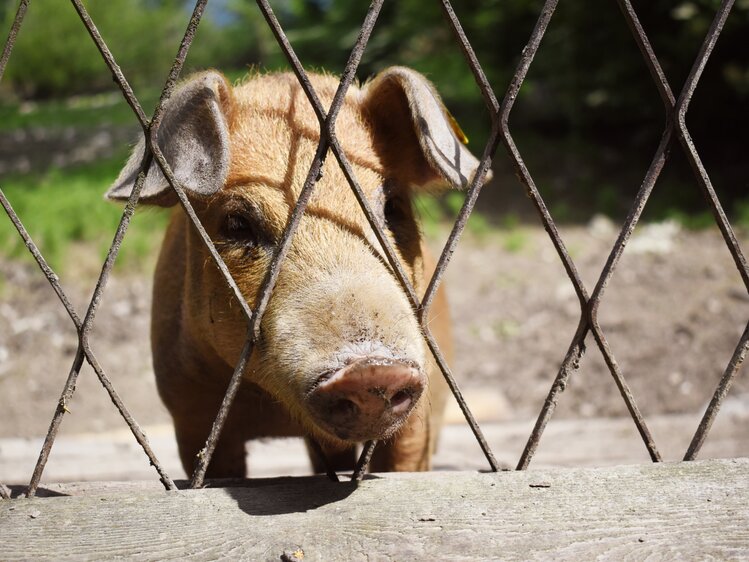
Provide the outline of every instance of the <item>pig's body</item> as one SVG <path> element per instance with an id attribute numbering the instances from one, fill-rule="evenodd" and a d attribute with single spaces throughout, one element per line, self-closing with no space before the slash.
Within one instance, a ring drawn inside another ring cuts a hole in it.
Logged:
<path id="1" fill-rule="evenodd" d="M 370 439 L 381 439 L 371 466 L 373 470 L 427 470 L 438 433 L 448 389 L 427 350 L 414 311 L 386 263 L 385 257 L 338 164 L 330 156 L 284 262 L 242 384 L 209 467 L 208 476 L 243 476 L 245 472 L 245 440 L 264 437 L 306 436 L 319 442 L 334 469 L 353 468 L 355 443 Z M 319 123 L 295 78 L 290 73 L 256 76 L 234 89 L 217 73 L 207 73 L 192 79 L 172 97 L 159 136 L 159 144 L 251 308 L 306 176 L 319 141 Z M 391 69 L 363 89 L 351 87 L 337 120 L 336 133 L 362 188 L 386 230 L 418 295 L 423 293 L 431 268 L 424 265 L 425 254 L 411 204 L 411 191 L 431 183 L 467 183 L 476 162 L 457 141 L 437 97 L 421 76 L 406 69 Z M 246 320 L 181 207 L 174 208 L 156 270 L 152 318 L 152 348 L 159 391 L 173 417 L 182 461 L 188 473 L 206 439 L 247 335 Z M 450 356 L 449 323 L 444 297 L 439 293 L 431 314 L 430 327 L 445 354 Z M 151 170 L 142 191 L 143 201 L 164 205 L 174 204 L 174 197 L 160 172 Z M 129 195 L 142 154 L 140 145 L 108 195 L 119 200 Z M 335 77 L 312 75 L 312 83 L 324 105 L 329 105 L 339 81 Z M 316 471 L 323 468 L 313 456 Z"/>

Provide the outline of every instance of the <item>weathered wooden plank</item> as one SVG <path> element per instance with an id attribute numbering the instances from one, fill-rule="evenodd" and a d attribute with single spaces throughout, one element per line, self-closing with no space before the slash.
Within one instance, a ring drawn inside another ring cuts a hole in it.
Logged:
<path id="1" fill-rule="evenodd" d="M 0 501 L 0 558 L 4 560 L 97 560 L 121 557 L 134 560 L 279 560 L 282 554 L 302 548 L 305 560 L 508 560 L 553 559 L 557 560 L 742 559 L 749 557 L 749 458 L 593 469 L 563 469 L 491 474 L 447 473 L 377 475 L 359 484 L 334 484 L 323 478 L 292 478 L 258 481 L 244 487 L 173 492 L 153 491 L 133 485 L 127 493 L 92 493 L 81 496 Z"/>

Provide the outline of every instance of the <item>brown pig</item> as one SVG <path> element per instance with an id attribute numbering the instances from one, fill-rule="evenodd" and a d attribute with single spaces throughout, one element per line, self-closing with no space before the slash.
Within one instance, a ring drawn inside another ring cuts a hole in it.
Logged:
<path id="1" fill-rule="evenodd" d="M 268 437 L 305 436 L 318 442 L 335 470 L 352 469 L 356 444 L 371 439 L 381 440 L 370 467 L 376 471 L 429 469 L 448 389 L 424 342 L 416 314 L 388 266 L 382 250 L 334 157 L 328 158 L 281 270 L 240 388 L 208 470 L 208 477 L 245 476 L 245 440 Z M 191 76 L 168 100 L 158 138 L 159 146 L 250 307 L 254 307 L 262 281 L 310 167 L 320 138 L 318 121 L 296 78 L 290 73 L 255 75 L 232 87 L 221 74 L 211 71 Z M 158 391 L 173 417 L 182 464 L 189 474 L 205 441 L 246 338 L 247 323 L 232 294 L 160 170 L 154 162 L 143 186 L 141 203 L 173 207 L 154 279 L 151 340 Z M 414 70 L 396 67 L 384 71 L 362 87 L 351 86 L 336 121 L 336 133 L 359 182 L 420 296 L 430 272 L 411 198 L 418 190 L 447 185 L 466 187 L 479 165 L 455 135 L 460 133 L 430 83 Z M 141 140 L 107 196 L 121 202 L 131 194 L 143 157 L 146 143 Z M 430 326 L 446 355 L 450 354 L 450 335 L 444 295 L 438 294 Z M 339 82 L 335 76 L 311 74 L 311 81 L 324 106 L 329 107 Z M 322 471 L 321 461 L 311 454 L 314 469 Z"/>

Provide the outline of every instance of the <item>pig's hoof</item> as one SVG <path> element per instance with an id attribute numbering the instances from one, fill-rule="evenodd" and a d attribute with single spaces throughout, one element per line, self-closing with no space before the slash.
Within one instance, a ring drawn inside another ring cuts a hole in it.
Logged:
<path id="1" fill-rule="evenodd" d="M 317 424 L 340 439 L 355 441 L 387 438 L 401 425 L 413 408 L 424 390 L 425 378 L 419 369 L 410 364 L 390 359 L 376 357 L 362 359 L 344 367 L 329 376 L 323 376 L 308 397 L 308 404 Z"/>

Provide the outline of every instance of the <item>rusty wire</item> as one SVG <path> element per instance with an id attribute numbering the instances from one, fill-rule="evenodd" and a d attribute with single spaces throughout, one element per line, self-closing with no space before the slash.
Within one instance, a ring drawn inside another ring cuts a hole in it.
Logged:
<path id="1" fill-rule="evenodd" d="M 330 148 L 337 160 L 366 217 L 378 240 L 395 275 L 420 318 L 423 335 L 440 369 L 489 463 L 492 470 L 497 471 L 499 466 L 476 421 L 462 395 L 429 329 L 425 314 L 428 310 L 428 303 L 424 310 L 387 236 L 382 225 L 371 208 L 336 137 L 335 124 L 329 117 L 325 118 L 325 111 L 316 95 L 312 95 L 313 89 L 305 72 L 266 0 L 258 0 L 258 4 L 302 86 L 320 121 L 321 129 L 321 138 L 327 138 Z M 341 77 L 341 82 L 349 84 L 352 79 L 383 0 L 376 0 L 372 4 L 362 27 L 362 31 Z M 475 176 L 472 190 L 477 190 L 486 174 L 489 165 L 488 156 L 481 164 Z M 365 460 L 368 451 L 376 446 L 374 442 L 363 450 L 359 465 Z M 331 113 L 343 99 L 338 100 L 339 89 L 331 106 Z M 459 232 L 465 226 L 465 220 L 462 225 L 455 226 Z"/>
<path id="2" fill-rule="evenodd" d="M 701 161 L 686 125 L 686 112 L 703 70 L 734 4 L 734 0 L 723 0 L 713 21 L 675 107 L 676 117 L 676 130 L 679 140 L 696 177 L 746 288 L 749 293 L 749 270 L 747 262 L 710 180 L 709 176 Z M 708 406 L 684 457 L 684 460 L 693 460 L 699 451 L 723 401 L 736 377 L 749 347 L 749 324 L 741 337 Z"/>
<path id="3" fill-rule="evenodd" d="M 581 320 L 570 347 L 544 404 L 518 465 L 518 469 L 526 468 L 532 458 L 544 429 L 553 414 L 559 395 L 564 390 L 570 375 L 578 366 L 584 352 L 587 333 L 591 331 L 653 461 L 660 461 L 661 457 L 616 362 L 598 321 L 598 310 L 604 290 L 642 213 L 658 177 L 666 161 L 675 128 L 692 165 L 698 182 L 704 190 L 709 204 L 744 282 L 749 290 L 746 261 L 712 187 L 708 176 L 689 137 L 684 118 L 690 101 L 702 71 L 720 33 L 733 4 L 733 0 L 724 0 L 719 8 L 677 102 L 648 39 L 629 0 L 618 0 L 619 5 L 664 103 L 666 115 L 666 125 L 658 147 L 635 200 L 596 284 L 593 294 L 588 298 L 552 222 L 548 223 L 545 208 L 537 203 L 535 187 L 506 128 L 509 109 L 502 118 L 506 144 L 514 159 L 521 179 L 535 203 L 581 301 Z M 749 345 L 749 334 L 745 331 L 717 388 L 684 459 L 689 460 L 695 457 L 714 418 L 737 373 Z M 549 0 L 545 5 L 528 46 L 524 50 L 520 65 L 503 104 L 511 107 L 520 84 L 556 7 L 557 1 Z M 675 112 L 679 117 L 678 122 L 674 118 Z"/>
<path id="4" fill-rule="evenodd" d="M 78 334 L 79 342 L 74 360 L 54 414 L 26 493 L 29 498 L 35 495 L 60 425 L 67 410 L 67 404 L 74 395 L 76 382 L 85 357 L 138 442 L 157 471 L 162 482 L 167 489 L 175 490 L 176 486 L 161 465 L 150 446 L 144 433 L 132 417 L 98 362 L 89 344 L 88 337 L 107 281 L 134 210 L 146 174 L 142 170 L 132 195 L 124 211 L 101 271 L 83 321 L 79 317 L 71 305 L 59 282 L 59 278 L 49 267 L 4 194 L 0 190 L 0 202 L 30 252 L 37 262 L 69 314 Z M 147 124 L 147 120 L 130 87 L 80 0 L 71 0 L 82 21 L 101 53 L 115 80 L 128 102 L 134 110 L 142 125 Z M 22 2 L 4 51 L 4 61 L 9 57 L 29 2 Z M 145 166 L 151 165 L 148 156 L 144 161 Z"/>
<path id="5" fill-rule="evenodd" d="M 17 35 L 26 13 L 30 0 L 21 0 L 20 2 L 5 44 L 3 50 L 2 55 L 0 55 L 0 79 L 1 79 L 15 43 Z"/>
<path id="6" fill-rule="evenodd" d="M 474 206 L 499 145 L 503 143 L 577 294 L 581 312 L 579 324 L 516 468 L 527 468 L 571 374 L 576 370 L 585 351 L 587 335 L 591 332 L 653 462 L 661 458 L 599 323 L 598 312 L 602 297 L 667 159 L 676 133 L 745 285 L 749 292 L 749 268 L 685 124 L 685 118 L 691 98 L 734 2 L 723 0 L 679 96 L 676 100 L 630 0 L 617 0 L 665 107 L 665 126 L 657 149 L 627 217 L 590 297 L 510 132 L 509 115 L 559 1 L 546 0 L 506 92 L 500 104 L 449 0 L 441 0 L 442 10 L 480 90 L 491 119 L 491 131 L 465 199 L 422 299 L 418 298 L 378 218 L 372 210 L 336 137 L 335 122 L 345 94 L 352 82 L 384 1 L 374 0 L 369 7 L 330 108 L 326 112 L 267 0 L 257 0 L 258 6 L 289 63 L 320 123 L 320 141 L 303 187 L 261 287 L 255 310 L 251 310 L 176 179 L 156 142 L 166 103 L 176 84 L 208 0 L 197 0 L 151 121 L 147 117 L 111 53 L 80 0 L 70 0 L 141 127 L 148 146 L 136 184 L 127 203 L 82 321 L 63 290 L 58 277 L 50 268 L 1 190 L 0 203 L 69 315 L 79 336 L 79 345 L 26 494 L 34 496 L 84 360 L 90 364 L 167 489 L 177 489 L 149 447 L 147 438 L 125 407 L 95 356 L 88 339 L 102 295 L 138 201 L 145 176 L 152 164 L 159 166 L 243 311 L 248 327 L 244 347 L 203 450 L 199 454 L 190 486 L 202 487 L 210 460 L 260 331 L 260 324 L 288 250 L 329 152 L 333 153 L 378 240 L 390 266 L 420 320 L 423 336 L 493 471 L 499 466 L 447 365 L 426 321 L 430 306 Z M 714 393 L 684 459 L 695 458 L 749 348 L 748 324 Z M 30 0 L 21 0 L 0 60 L 1 80 Z M 376 447 L 376 441 L 366 443 L 352 477 L 361 480 Z M 318 444 L 311 438 L 314 453 L 323 454 Z M 0 485 L 0 499 L 10 497 Z M 338 476 L 328 469 L 331 480 Z"/>
<path id="7" fill-rule="evenodd" d="M 629 0 L 619 0 L 620 6 L 655 81 L 666 110 L 666 126 L 660 143 L 639 193 L 595 288 L 590 303 L 590 315 L 593 332 L 597 339 L 607 346 L 598 322 L 597 313 L 603 293 L 627 241 L 639 218 L 666 159 L 674 128 L 682 144 L 683 149 L 692 166 L 695 177 L 702 189 L 747 290 L 749 291 L 749 274 L 744 256 L 712 186 L 708 175 L 700 161 L 685 124 L 686 113 L 699 79 L 735 0 L 724 0 L 718 9 L 695 60 L 691 71 L 675 104 L 669 85 Z M 746 351 L 749 340 L 746 331 L 740 340 L 684 458 L 688 460 L 695 458 L 722 400 L 726 395 Z"/>

